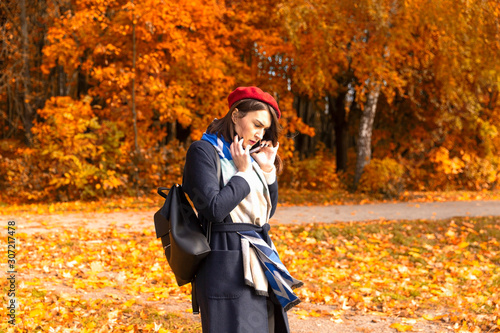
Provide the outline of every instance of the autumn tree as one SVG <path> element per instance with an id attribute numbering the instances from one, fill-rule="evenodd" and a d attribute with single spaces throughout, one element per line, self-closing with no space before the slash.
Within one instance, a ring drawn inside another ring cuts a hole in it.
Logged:
<path id="1" fill-rule="evenodd" d="M 36 118 L 36 109 L 43 107 L 46 98 L 43 92 L 43 79 L 39 70 L 42 59 L 42 51 L 45 41 L 45 34 L 50 20 L 55 13 L 45 6 L 44 1 L 31 1 L 22 0 L 18 1 L 0 1 L 0 12 L 2 16 L 1 29 L 2 42 L 1 51 L 2 61 L 0 67 L 1 72 L 0 81 L 0 108 L 2 132 L 2 138 L 22 138 L 25 144 L 32 145 L 32 131 L 33 123 Z"/>
<path id="2" fill-rule="evenodd" d="M 226 1 L 227 11 L 224 20 L 225 24 L 230 32 L 228 41 L 232 52 L 237 56 L 234 62 L 230 64 L 228 74 L 234 77 L 236 86 L 258 86 L 272 94 L 278 102 L 282 111 L 281 123 L 284 128 L 284 135 L 280 141 L 280 155 L 286 159 L 292 159 L 295 148 L 294 139 L 296 134 L 300 137 L 309 137 L 314 133 L 312 128 L 305 124 L 293 106 L 293 96 L 288 88 L 290 70 L 288 60 L 290 46 L 283 33 L 278 10 L 280 3 L 272 0 L 254 0 L 250 1 Z"/>
<path id="3" fill-rule="evenodd" d="M 163 172 L 159 167 L 155 173 L 147 171 L 155 164 L 161 167 L 169 150 L 176 149 L 177 141 L 173 142 L 171 147 L 165 146 L 168 132 L 176 132 L 178 125 L 185 128 L 191 126 L 190 137 L 197 140 L 201 135 L 201 130 L 222 110 L 223 100 L 233 80 L 224 75 L 226 65 L 234 58 L 224 47 L 227 31 L 221 20 L 225 8 L 214 1 L 163 3 L 146 1 L 79 1 L 49 31 L 48 39 L 50 43 L 44 50 L 46 72 L 61 62 L 65 62 L 64 68 L 70 76 L 77 72 L 87 77 L 89 88 L 88 93 L 93 99 L 92 105 L 98 109 L 99 117 L 117 122 L 121 131 L 128 132 L 133 128 L 133 109 L 136 108 L 138 135 L 126 135 L 121 148 L 124 153 L 121 163 L 129 169 L 126 173 L 137 174 L 133 182 L 147 183 L 150 176 L 161 180 Z M 136 145 L 134 137 L 139 138 Z"/>
<path id="4" fill-rule="evenodd" d="M 376 192 L 387 183 L 396 182 L 387 193 L 400 189 L 493 188 L 499 179 L 500 113 L 498 102 L 499 83 L 499 9 L 494 0 L 475 2 L 445 0 L 437 2 L 419 0 L 305 1 L 301 0 L 281 1 L 259 0 L 227 2 L 208 0 L 163 2 L 159 0 L 101 0 L 27 1 L 1 1 L 2 61 L 0 65 L 0 123 L 2 130 L 0 145 L 0 169 L 0 186 L 4 193 L 15 194 L 22 200 L 71 200 L 79 197 L 92 198 L 114 194 L 144 193 L 161 184 L 180 181 L 185 150 L 190 141 L 199 138 L 209 122 L 227 112 L 226 95 L 238 85 L 256 85 L 273 94 L 284 111 L 282 121 L 286 134 L 280 142 L 280 153 L 288 160 L 286 173 L 281 179 L 296 186 L 304 179 L 314 188 L 340 189 L 339 179 L 346 180 L 365 191 Z M 334 160 L 323 147 L 335 150 Z M 331 175 L 333 162 L 340 175 Z M 331 186 L 316 186 L 322 183 L 336 183 Z M 391 175 L 389 182 L 381 174 Z"/>
<path id="5" fill-rule="evenodd" d="M 408 103 L 401 103 L 421 121 L 425 118 L 442 129 L 440 118 L 460 122 L 460 129 L 478 122 L 467 118 L 476 112 L 458 112 L 458 110 L 479 110 L 478 92 L 493 91 L 490 82 L 486 88 L 483 83 L 494 81 L 497 65 L 492 61 L 497 53 L 498 29 L 494 28 L 498 22 L 497 8 L 490 2 L 475 3 L 443 1 L 435 4 L 419 1 L 373 1 L 349 2 L 301 1 L 289 1 L 282 5 L 280 11 L 287 36 L 294 48 L 290 58 L 292 62 L 291 87 L 296 94 L 316 102 L 320 119 L 328 119 L 335 129 L 335 142 L 337 158 L 337 170 L 345 170 L 347 163 L 346 141 L 349 133 L 357 133 L 357 164 L 353 181 L 356 186 L 364 169 L 371 157 L 371 132 L 377 106 L 381 98 L 386 111 L 391 110 L 395 97 Z M 495 128 L 487 125 L 490 138 L 496 137 Z M 458 128 L 448 121 L 444 127 L 450 129 Z M 470 121 L 461 122 L 462 116 Z M 488 94 L 480 93 L 482 99 Z M 448 10 L 453 7 L 453 16 Z M 490 68 L 487 73 L 481 68 Z M 479 122 L 484 126 L 484 118 Z M 408 127 L 414 124 L 401 124 Z M 332 115 L 329 120 L 325 114 Z"/>
<path id="6" fill-rule="evenodd" d="M 381 149 L 379 156 L 398 155 L 408 164 L 410 183 L 418 189 L 455 187 L 471 189 L 491 188 L 498 179 L 498 131 L 498 104 L 494 97 L 498 87 L 498 62 L 494 60 L 499 56 L 498 6 L 493 2 L 487 1 L 472 3 L 464 1 L 455 2 L 449 1 L 430 3 L 424 6 L 419 2 L 410 2 L 412 15 L 408 17 L 413 37 L 412 48 L 402 73 L 406 84 L 404 92 L 396 96 L 396 109 L 389 107 L 385 120 L 391 122 L 389 126 L 380 124 L 384 132 L 393 137 L 394 148 L 391 152 Z M 396 124 L 402 127 L 400 132 Z"/>
<path id="7" fill-rule="evenodd" d="M 407 44 L 406 40 L 410 37 L 406 31 L 405 17 L 409 14 L 403 6 L 394 1 L 384 1 L 338 2 L 333 4 L 327 1 L 318 1 L 310 2 L 294 1 L 283 5 L 281 9 L 286 30 L 291 42 L 294 46 L 294 72 L 292 78 L 292 88 L 299 94 L 313 100 L 321 101 L 319 112 L 331 115 L 327 121 L 334 124 L 337 158 L 337 170 L 345 170 L 347 166 L 348 128 L 351 121 L 350 114 L 354 108 L 359 108 L 361 115 L 358 136 L 358 152 L 355 185 L 358 181 L 364 166 L 370 159 L 371 131 L 380 90 L 389 97 L 404 85 L 398 71 Z"/>

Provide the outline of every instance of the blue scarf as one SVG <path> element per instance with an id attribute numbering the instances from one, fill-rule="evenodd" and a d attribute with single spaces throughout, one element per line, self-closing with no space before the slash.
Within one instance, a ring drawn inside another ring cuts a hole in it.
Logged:
<path id="1" fill-rule="evenodd" d="M 253 246 L 269 283 L 273 291 L 284 310 L 287 311 L 294 306 L 300 303 L 300 298 L 291 290 L 302 286 L 304 283 L 292 277 L 281 261 L 273 244 L 271 248 L 256 231 L 241 231 L 237 233 L 247 240 Z"/>
<path id="2" fill-rule="evenodd" d="M 230 152 L 230 147 L 231 143 L 225 140 L 225 138 L 221 135 L 220 139 L 216 134 L 212 134 L 205 132 L 202 136 L 202 140 L 209 142 L 215 147 L 221 159 L 233 160 L 232 156 Z M 252 163 L 254 161 L 252 157 L 251 158 Z"/>

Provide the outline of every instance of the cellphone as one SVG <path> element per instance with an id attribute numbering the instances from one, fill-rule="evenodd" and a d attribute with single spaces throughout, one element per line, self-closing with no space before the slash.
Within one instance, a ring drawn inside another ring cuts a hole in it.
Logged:
<path id="1" fill-rule="evenodd" d="M 263 147 L 259 146 L 257 147 L 256 147 L 250 150 L 249 152 L 250 154 L 255 153 L 261 150 L 261 148 Z"/>
<path id="2" fill-rule="evenodd" d="M 250 154 L 255 153 L 261 150 L 262 146 L 261 147 L 261 143 L 260 141 L 258 142 L 252 146 L 250 150 L 249 151 Z"/>

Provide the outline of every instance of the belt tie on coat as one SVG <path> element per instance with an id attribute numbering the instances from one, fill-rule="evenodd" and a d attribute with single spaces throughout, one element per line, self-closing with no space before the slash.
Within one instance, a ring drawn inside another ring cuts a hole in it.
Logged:
<path id="1" fill-rule="evenodd" d="M 275 247 L 268 234 L 271 226 L 267 223 L 261 227 L 247 223 L 214 223 L 212 226 L 212 232 L 235 232 L 239 234 L 242 239 L 242 244 L 247 241 L 254 251 L 267 280 L 278 300 L 285 311 L 300 303 L 300 300 L 292 290 L 303 285 L 304 283 L 292 277 L 281 261 Z M 255 288 L 258 294 L 267 296 L 267 291 L 259 290 L 259 278 L 254 275 L 254 279 L 250 282 L 246 279 L 246 283 Z M 242 246 L 242 251 L 245 251 L 244 246 Z"/>

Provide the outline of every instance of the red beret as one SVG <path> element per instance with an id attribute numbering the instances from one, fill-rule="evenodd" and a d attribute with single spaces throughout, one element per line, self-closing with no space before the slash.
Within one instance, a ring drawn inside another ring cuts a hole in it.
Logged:
<path id="1" fill-rule="evenodd" d="M 253 99 L 258 100 L 267 104 L 268 104 L 274 108 L 277 114 L 278 120 L 281 116 L 281 112 L 279 109 L 278 104 L 274 98 L 270 94 L 263 91 L 257 87 L 239 87 L 229 94 L 228 99 L 229 109 L 238 101 L 245 99 Z"/>

